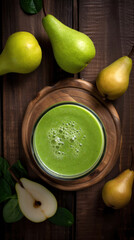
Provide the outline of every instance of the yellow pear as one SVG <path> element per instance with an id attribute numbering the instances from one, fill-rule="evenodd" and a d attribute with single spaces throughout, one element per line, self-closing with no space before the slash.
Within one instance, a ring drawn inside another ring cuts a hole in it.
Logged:
<path id="1" fill-rule="evenodd" d="M 23 73 L 21 74 L 29 73 L 33 71 L 40 65 L 42 57 L 42 51 L 40 46 L 38 42 L 34 36 L 30 33 L 29 32 L 19 31 L 21 32 L 16 32 L 9 36 L 9 37 L 6 43 L 5 47 L 0 55 L 0 75 L 2 75 L 10 72 Z"/>
<path id="2" fill-rule="evenodd" d="M 102 190 L 102 196 L 103 200 L 106 205 L 115 209 L 119 209 L 123 207 L 128 204 L 131 198 L 132 193 L 132 189 L 134 178 L 134 173 L 132 170 L 128 169 L 124 171 L 119 175 L 115 178 L 107 182 L 104 186 Z"/>
<path id="3" fill-rule="evenodd" d="M 108 98 L 106 99 L 114 100 L 124 94 L 128 87 L 129 83 L 129 77 L 132 67 L 132 60 L 131 58 L 127 56 L 123 56 L 102 70 L 99 74 L 96 80 L 96 85 L 98 89 L 102 96 Z"/>

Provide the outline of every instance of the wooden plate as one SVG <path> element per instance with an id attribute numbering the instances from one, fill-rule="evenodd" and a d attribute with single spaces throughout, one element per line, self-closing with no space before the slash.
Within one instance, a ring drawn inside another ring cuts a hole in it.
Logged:
<path id="1" fill-rule="evenodd" d="M 120 120 L 118 114 L 116 110 L 112 104 L 103 100 L 100 96 L 95 86 L 88 82 L 80 79 L 66 79 L 59 82 L 55 85 L 46 87 L 40 91 L 35 99 L 29 103 L 24 118 L 22 128 L 22 141 L 25 153 L 27 157 L 28 161 L 27 161 L 30 166 L 37 175 L 49 184 L 57 188 L 64 190 L 78 190 L 83 188 L 88 187 L 98 182 L 104 178 L 108 174 L 115 164 L 117 159 L 119 155 L 121 144 L 121 135 Z M 102 121 L 106 130 L 107 144 L 106 150 L 103 159 L 94 171 L 88 175 L 82 178 L 74 180 L 59 180 L 51 177 L 41 170 L 36 164 L 32 156 L 30 144 L 31 140 L 32 130 L 35 123 L 40 115 L 49 107 L 54 104 L 63 101 L 67 101 L 78 102 L 87 106 L 96 112 Z"/>

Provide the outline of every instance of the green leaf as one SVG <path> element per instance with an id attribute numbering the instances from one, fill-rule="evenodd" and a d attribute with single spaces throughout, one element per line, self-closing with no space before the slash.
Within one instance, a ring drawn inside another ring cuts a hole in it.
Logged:
<path id="1" fill-rule="evenodd" d="M 50 218 L 48 219 L 51 223 L 62 226 L 71 226 L 74 222 L 74 218 L 71 212 L 65 208 L 59 207 L 57 210 L 56 214 Z"/>
<path id="2" fill-rule="evenodd" d="M 23 11 L 28 14 L 35 14 L 39 12 L 42 8 L 42 0 L 20 0 L 20 5 Z"/>
<path id="3" fill-rule="evenodd" d="M 10 199 L 5 205 L 3 209 L 3 217 L 5 222 L 10 223 L 16 222 L 20 220 L 23 216 L 23 215 L 19 207 L 18 200 L 17 198 L 12 198 L 14 199 Z"/>
<path id="4" fill-rule="evenodd" d="M 6 182 L 12 187 L 14 187 L 15 183 L 13 179 L 10 174 L 9 170 L 7 169 L 9 169 L 9 165 L 6 159 L 5 159 L 1 157 L 0 158 L 0 176 L 5 179 Z"/>
<path id="5" fill-rule="evenodd" d="M 11 166 L 11 169 L 15 176 L 19 179 L 23 177 L 28 177 L 28 174 L 24 167 L 22 165 L 20 161 L 19 160 Z"/>
<path id="6" fill-rule="evenodd" d="M 1 178 L 0 179 L 0 203 L 7 200 L 8 199 L 12 196 L 12 193 L 10 185 L 7 183 L 5 179 Z"/>

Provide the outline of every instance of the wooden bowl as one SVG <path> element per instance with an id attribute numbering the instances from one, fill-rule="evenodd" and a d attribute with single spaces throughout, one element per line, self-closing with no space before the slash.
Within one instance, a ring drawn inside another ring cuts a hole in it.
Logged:
<path id="1" fill-rule="evenodd" d="M 118 114 L 116 110 L 112 104 L 103 100 L 99 94 L 95 86 L 88 82 L 80 79 L 66 79 L 59 82 L 53 86 L 48 86 L 44 88 L 40 91 L 35 99 L 30 102 L 27 108 L 24 118 L 22 126 L 22 141 L 25 153 L 28 161 L 27 161 L 30 166 L 33 170 L 38 176 L 49 184 L 57 188 L 64 190 L 77 190 L 88 187 L 98 182 L 104 178 L 111 170 L 115 164 L 118 158 L 121 146 L 121 133 L 120 120 Z M 107 144 L 105 153 L 103 159 L 93 172 L 79 179 L 71 180 L 61 180 L 53 178 L 40 169 L 33 158 L 31 150 L 31 137 L 33 128 L 36 122 L 39 117 L 46 109 L 52 105 L 62 101 L 66 101 L 77 102 L 83 104 L 87 106 L 97 113 L 103 123 L 106 132 Z"/>

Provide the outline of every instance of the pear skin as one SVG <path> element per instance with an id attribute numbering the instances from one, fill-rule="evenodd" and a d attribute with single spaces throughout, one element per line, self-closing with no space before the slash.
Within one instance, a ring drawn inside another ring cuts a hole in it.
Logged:
<path id="1" fill-rule="evenodd" d="M 115 178 L 107 182 L 104 186 L 102 190 L 102 197 L 105 204 L 109 207 L 111 207 L 115 209 L 119 209 L 122 208 L 128 204 L 131 198 L 132 193 L 132 189 L 134 178 L 134 172 L 131 170 L 128 169 L 124 171 L 119 175 Z"/>
<path id="2" fill-rule="evenodd" d="M 47 16 L 42 19 L 43 26 L 47 33 L 50 39 L 57 64 L 65 71 L 71 73 L 77 73 L 83 70 L 92 59 L 94 58 L 95 54 L 95 47 L 91 39 L 86 35 L 85 34 L 75 30 L 68 27 L 62 23 L 52 15 L 48 14 Z"/>
<path id="3" fill-rule="evenodd" d="M 129 83 L 129 77 L 132 67 L 132 59 L 127 56 L 124 56 L 118 59 L 110 65 L 103 69 L 99 74 L 96 80 L 96 85 L 98 89 L 102 96 L 107 98 L 111 100 L 115 100 L 116 99 L 125 93 L 128 87 Z"/>
<path id="4" fill-rule="evenodd" d="M 36 39 L 31 33 L 27 32 L 17 32 L 11 35 L 10 35 L 7 41 L 4 49 L 0 56 L 0 75 L 2 75 L 10 72 L 23 73 L 23 74 L 32 72 L 33 71 L 40 65 L 42 57 L 42 51 L 37 40 Z"/>

